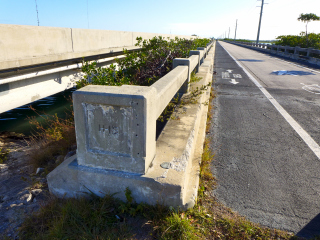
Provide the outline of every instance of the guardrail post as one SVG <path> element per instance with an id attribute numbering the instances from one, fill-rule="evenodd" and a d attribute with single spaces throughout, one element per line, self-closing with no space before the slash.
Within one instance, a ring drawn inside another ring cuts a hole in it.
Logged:
<path id="1" fill-rule="evenodd" d="M 307 57 L 310 57 L 310 54 L 313 49 L 314 48 L 310 47 L 307 49 Z"/>
<path id="2" fill-rule="evenodd" d="M 77 160 L 79 165 L 93 168 L 110 170 L 128 172 L 138 174 L 145 174 L 151 163 L 155 155 L 156 147 L 156 104 L 155 97 L 157 93 L 153 87 L 133 86 L 124 85 L 120 87 L 90 85 L 73 92 L 74 113 L 77 141 Z"/>
<path id="3" fill-rule="evenodd" d="M 188 66 L 188 77 L 184 84 L 181 87 L 178 92 L 180 95 L 180 93 L 183 94 L 188 92 L 189 90 L 189 84 L 191 76 L 191 63 L 189 59 L 181 58 L 175 58 L 173 61 L 173 69 L 177 67 L 178 66 Z"/>
<path id="4" fill-rule="evenodd" d="M 207 49 L 204 47 L 198 47 L 197 50 L 203 50 L 204 51 L 204 55 L 203 58 L 205 58 L 207 53 Z"/>
<path id="5" fill-rule="evenodd" d="M 199 70 L 200 64 L 200 51 L 198 50 L 191 50 L 189 53 L 189 57 L 193 55 L 198 55 L 198 63 L 196 68 L 196 72 L 200 71 Z"/>

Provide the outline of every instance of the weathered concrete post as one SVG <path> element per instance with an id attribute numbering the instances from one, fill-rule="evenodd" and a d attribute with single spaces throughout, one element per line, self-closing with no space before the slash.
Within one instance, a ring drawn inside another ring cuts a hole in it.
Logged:
<path id="1" fill-rule="evenodd" d="M 78 90 L 73 93 L 73 97 L 77 143 L 77 156 L 78 164 L 83 166 L 141 174 L 145 174 L 155 155 L 156 145 L 156 120 L 154 110 L 155 108 L 154 97 L 156 93 L 155 89 L 151 87 L 133 86 L 110 87 L 104 86 L 90 85 Z"/>
<path id="2" fill-rule="evenodd" d="M 203 50 L 204 51 L 204 55 L 203 58 L 205 58 L 207 53 L 207 49 L 204 47 L 198 47 L 197 50 Z"/>
<path id="3" fill-rule="evenodd" d="M 310 57 L 310 53 L 311 53 L 313 49 L 314 48 L 310 47 L 307 49 L 307 57 Z"/>
<path id="4" fill-rule="evenodd" d="M 173 61 L 173 69 L 177 67 L 178 66 L 188 66 L 188 77 L 184 84 L 181 87 L 178 92 L 180 96 L 181 93 L 181 95 L 188 92 L 189 88 L 189 84 L 191 76 L 192 69 L 191 68 L 191 63 L 190 59 L 180 58 L 175 58 Z"/>
<path id="5" fill-rule="evenodd" d="M 196 55 L 198 55 L 198 63 L 196 68 L 196 72 L 200 71 L 199 70 L 201 58 L 200 60 L 200 51 L 198 50 L 192 50 L 189 52 L 189 56 Z"/>

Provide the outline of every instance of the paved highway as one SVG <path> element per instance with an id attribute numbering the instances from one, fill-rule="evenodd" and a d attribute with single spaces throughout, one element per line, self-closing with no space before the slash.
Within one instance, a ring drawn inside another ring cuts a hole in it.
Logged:
<path id="1" fill-rule="evenodd" d="M 213 170 L 218 180 L 218 186 L 214 193 L 219 200 L 236 211 L 253 221 L 270 227 L 292 231 L 300 236 L 309 237 L 316 234 L 320 234 L 320 89 L 320 70 L 308 69 L 265 54 L 223 42 L 216 43 L 215 64 L 216 75 L 214 84 L 217 95 L 214 101 L 214 121 L 209 133 L 213 139 L 212 149 L 215 154 L 215 160 L 213 164 Z"/>

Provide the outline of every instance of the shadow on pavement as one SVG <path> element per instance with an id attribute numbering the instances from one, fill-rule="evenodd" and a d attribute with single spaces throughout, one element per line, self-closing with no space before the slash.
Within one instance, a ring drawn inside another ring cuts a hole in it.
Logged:
<path id="1" fill-rule="evenodd" d="M 270 74 L 275 75 L 291 75 L 296 76 L 311 75 L 315 75 L 315 74 L 309 71 L 292 71 L 284 70 L 280 70 L 278 71 L 274 71 Z"/>
<path id="2" fill-rule="evenodd" d="M 320 237 L 320 214 L 319 214 L 314 218 L 305 226 L 299 231 L 296 235 L 300 237 L 310 238 L 315 237 Z"/>
<path id="3" fill-rule="evenodd" d="M 264 60 L 250 59 L 238 59 L 238 61 L 242 61 L 253 62 L 264 62 Z"/>

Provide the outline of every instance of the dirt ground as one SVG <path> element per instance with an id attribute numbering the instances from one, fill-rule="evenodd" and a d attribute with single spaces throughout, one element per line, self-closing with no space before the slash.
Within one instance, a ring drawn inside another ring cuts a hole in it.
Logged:
<path id="1" fill-rule="evenodd" d="M 41 204 L 44 204 L 48 197 L 48 190 L 46 182 L 46 178 L 44 172 L 39 168 L 40 172 L 36 174 L 37 169 L 34 169 L 30 164 L 29 157 L 29 153 L 32 147 L 28 145 L 27 139 L 22 135 L 13 133 L 3 132 L 0 135 L 0 148 L 8 150 L 9 152 L 6 159 L 0 159 L 0 240 L 6 237 L 9 239 L 17 239 L 18 229 L 25 217 L 40 209 Z"/>

